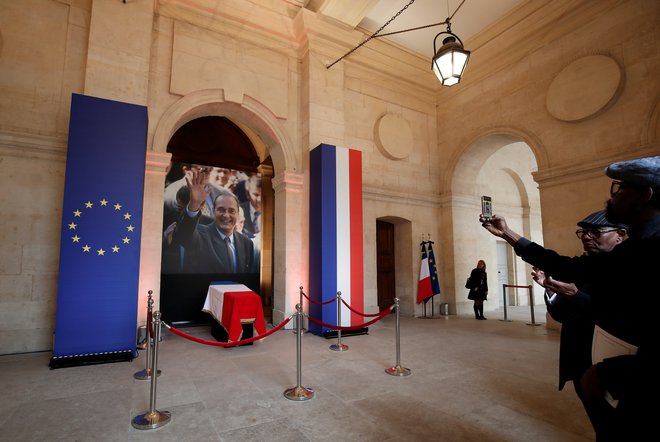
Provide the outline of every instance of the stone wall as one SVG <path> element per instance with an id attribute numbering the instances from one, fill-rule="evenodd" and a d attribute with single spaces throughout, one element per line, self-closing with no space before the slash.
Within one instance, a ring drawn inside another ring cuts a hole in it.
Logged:
<path id="1" fill-rule="evenodd" d="M 308 226 L 308 152 L 321 142 L 359 149 L 363 154 L 365 249 L 365 307 L 377 311 L 375 229 L 377 218 L 395 223 L 397 275 L 396 288 L 405 315 L 421 315 L 422 307 L 415 304 L 421 238 L 431 235 L 439 265 L 443 302 L 449 302 L 452 314 L 469 312 L 463 286 L 466 274 L 481 256 L 489 262 L 489 282 L 496 287 L 496 242 L 478 227 L 479 195 L 492 194 L 496 212 L 502 209 L 519 231 L 567 253 L 580 252 L 572 233 L 577 219 L 602 206 L 609 188 L 601 169 L 611 161 L 659 153 L 658 139 L 660 132 L 660 3 L 653 0 L 552 1 L 530 0 L 465 45 L 473 52 L 462 83 L 452 88 L 441 88 L 429 68 L 429 61 L 378 38 L 330 69 L 326 67 L 365 38 L 362 33 L 302 7 L 302 2 L 233 1 L 231 9 L 209 1 L 8 0 L 0 0 L 0 181 L 5 222 L 0 226 L 0 353 L 51 350 L 55 316 L 60 227 L 70 96 L 74 92 L 149 106 L 149 122 L 139 296 L 138 322 L 144 321 L 147 290 L 153 290 L 158 301 L 159 287 L 163 181 L 169 157 L 165 147 L 174 131 L 194 117 L 222 114 L 241 125 L 263 155 L 273 159 L 275 202 L 274 245 L 274 323 L 291 314 L 298 299 L 298 286 L 307 286 Z M 516 283 L 529 283 L 528 269 L 513 260 L 510 272 Z M 486 308 L 497 308 L 494 296 Z"/>

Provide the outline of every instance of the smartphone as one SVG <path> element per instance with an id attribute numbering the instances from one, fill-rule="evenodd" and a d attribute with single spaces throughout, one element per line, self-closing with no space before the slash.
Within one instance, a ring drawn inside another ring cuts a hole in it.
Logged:
<path id="1" fill-rule="evenodd" d="M 492 198 L 488 196 L 482 196 L 481 198 L 482 214 L 486 222 L 490 222 L 492 219 Z"/>

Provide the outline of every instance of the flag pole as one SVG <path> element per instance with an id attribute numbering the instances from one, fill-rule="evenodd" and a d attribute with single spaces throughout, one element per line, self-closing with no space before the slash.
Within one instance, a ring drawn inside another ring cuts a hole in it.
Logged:
<path id="1" fill-rule="evenodd" d="M 429 319 L 429 317 L 427 315 L 427 304 L 425 301 L 423 304 L 423 309 L 424 313 L 423 318 L 425 319 Z M 422 232 L 422 241 L 420 244 L 420 246 L 426 246 L 424 245 L 428 242 L 424 239 L 424 235 Z M 430 240 L 430 236 L 429 234 L 429 238 Z M 423 265 L 423 262 L 422 263 Z"/>
<path id="2" fill-rule="evenodd" d="M 434 314 L 434 299 L 435 293 L 433 293 L 433 295 L 431 297 L 431 317 L 432 319 L 435 315 Z M 431 241 L 431 235 L 429 232 L 428 237 L 429 238 L 428 240 L 429 246 L 432 250 L 432 245 L 435 242 Z"/>
<path id="3" fill-rule="evenodd" d="M 441 317 L 439 316 L 435 317 L 434 306 L 434 297 L 440 294 L 439 279 L 437 271 L 437 263 L 433 249 L 434 241 L 431 240 L 431 235 L 429 232 L 427 242 L 428 248 L 429 272 L 431 276 L 432 285 L 431 306 L 431 318 L 434 319 Z"/>

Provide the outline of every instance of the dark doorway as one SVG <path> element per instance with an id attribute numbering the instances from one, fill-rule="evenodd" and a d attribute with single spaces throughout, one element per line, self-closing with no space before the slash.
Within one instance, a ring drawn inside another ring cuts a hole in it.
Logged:
<path id="1" fill-rule="evenodd" d="M 379 310 L 383 310 L 393 305 L 395 296 L 395 257 L 394 234 L 394 225 L 384 221 L 377 220 L 377 284 L 378 302 Z"/>

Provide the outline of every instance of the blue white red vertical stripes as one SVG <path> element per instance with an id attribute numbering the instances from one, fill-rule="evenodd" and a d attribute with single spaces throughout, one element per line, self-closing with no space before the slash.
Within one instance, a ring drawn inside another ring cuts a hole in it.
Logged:
<path id="1" fill-rule="evenodd" d="M 364 307 L 363 272 L 362 160 L 360 151 L 325 144 L 321 144 L 310 152 L 310 274 L 309 297 L 317 302 L 325 302 L 336 297 L 337 291 L 341 292 L 342 299 L 356 311 L 362 312 Z M 331 324 L 337 324 L 337 304 L 331 303 L 321 306 L 310 303 L 310 314 L 321 321 Z M 363 317 L 350 311 L 346 306 L 341 305 L 342 326 L 349 326 L 363 323 Z M 325 328 L 310 322 L 310 331 L 317 333 L 326 332 Z"/>
<path id="2" fill-rule="evenodd" d="M 428 257 L 426 249 L 426 243 L 422 241 L 422 251 L 421 258 L 420 271 L 418 285 L 417 303 L 420 303 L 432 297 L 433 295 L 430 273 L 429 272 L 429 266 Z"/>

